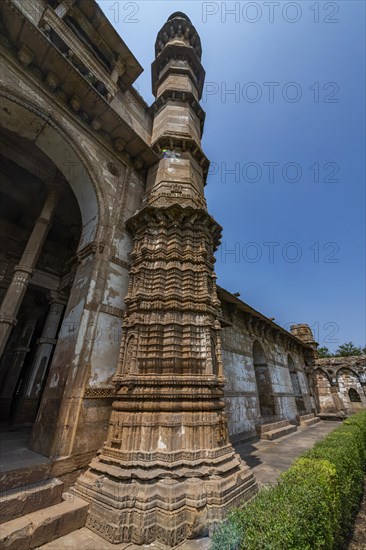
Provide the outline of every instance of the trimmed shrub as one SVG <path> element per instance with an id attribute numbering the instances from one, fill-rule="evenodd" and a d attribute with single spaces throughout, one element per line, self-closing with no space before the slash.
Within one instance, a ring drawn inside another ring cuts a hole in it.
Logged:
<path id="1" fill-rule="evenodd" d="M 289 470 L 281 475 L 278 484 L 269 489 L 262 489 L 253 500 L 230 513 L 226 521 L 220 525 L 214 534 L 210 550 L 332 550 L 341 546 L 352 524 L 352 517 L 360 502 L 365 469 L 366 447 L 366 410 L 348 419 L 340 426 L 293 463 Z"/>
<path id="2" fill-rule="evenodd" d="M 347 535 L 352 523 L 352 516 L 358 506 L 362 493 L 362 484 L 364 476 L 364 464 L 365 442 L 363 446 L 359 437 L 360 433 L 357 426 L 349 427 L 345 425 L 345 429 L 340 428 L 318 443 L 305 456 L 312 459 L 321 459 L 326 456 L 336 469 L 338 476 L 338 484 L 337 488 L 340 500 L 341 509 L 340 526 L 340 537 Z"/>

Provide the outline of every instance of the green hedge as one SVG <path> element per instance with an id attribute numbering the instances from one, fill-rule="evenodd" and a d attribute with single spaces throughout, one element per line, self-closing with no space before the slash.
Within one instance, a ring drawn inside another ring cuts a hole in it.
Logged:
<path id="1" fill-rule="evenodd" d="M 281 474 L 278 484 L 269 489 L 264 489 L 249 503 L 230 513 L 226 521 L 220 525 L 214 534 L 210 550 L 315 550 L 320 549 L 329 550 L 340 548 L 351 527 L 353 514 L 357 511 L 361 496 L 366 463 L 366 411 L 363 411 L 344 421 L 342 425 L 319 442 L 309 451 L 296 460 L 286 473 Z"/>

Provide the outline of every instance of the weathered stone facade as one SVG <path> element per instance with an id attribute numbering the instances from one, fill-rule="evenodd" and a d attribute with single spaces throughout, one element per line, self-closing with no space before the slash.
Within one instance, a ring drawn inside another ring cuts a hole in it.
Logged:
<path id="1" fill-rule="evenodd" d="M 222 331 L 222 353 L 226 383 L 225 390 L 226 412 L 229 422 L 229 429 L 232 441 L 238 442 L 256 436 L 256 429 L 259 425 L 286 419 L 295 424 L 298 422 L 300 416 L 314 412 L 314 401 L 310 394 L 307 373 L 313 357 L 311 346 L 304 347 L 298 339 L 226 291 L 219 289 L 219 295 L 222 305 L 224 325 L 228 325 Z"/>
<path id="2" fill-rule="evenodd" d="M 316 410 L 342 409 L 335 401 L 329 363 L 314 365 L 316 344 L 307 325 L 296 325 L 288 332 L 216 284 L 213 255 L 219 243 L 221 227 L 208 215 L 204 192 L 209 163 L 200 145 L 205 115 L 199 103 L 205 76 L 201 61 L 201 43 L 194 25 L 181 12 L 171 15 L 157 36 L 152 84 L 156 100 L 150 108 L 132 86 L 143 69 L 93 0 L 3 0 L 0 7 L 0 51 L 2 62 L 0 77 L 1 262 L 0 273 L 0 413 L 4 427 L 31 429 L 28 448 L 49 459 L 46 467 L 17 471 L 7 479 L 6 489 L 55 477 L 74 481 L 90 465 L 77 484 L 77 492 L 90 502 L 87 524 L 109 541 L 149 542 L 158 539 L 170 545 L 205 532 L 234 505 L 253 495 L 257 487 L 250 469 L 235 453 L 232 444 L 260 435 L 271 440 L 308 421 Z M 365 404 L 363 369 L 351 365 L 335 374 L 345 413 Z M 78 525 L 86 519 L 85 503 L 80 503 Z"/>
<path id="3" fill-rule="evenodd" d="M 120 344 L 124 299 L 128 284 L 129 256 L 132 240 L 124 224 L 141 204 L 145 183 L 142 167 L 158 160 L 148 143 L 151 130 L 151 119 L 146 105 L 129 85 L 142 69 L 116 34 L 107 33 L 109 44 L 103 43 L 106 49 L 128 60 L 128 76 L 118 86 L 104 75 L 113 96 L 98 91 L 101 85 L 83 75 L 85 68 L 80 67 L 82 57 L 91 73 L 99 65 L 80 41 L 65 20 L 54 15 L 51 7 L 42 2 L 2 2 L 2 18 L 1 125 L 6 146 L 3 150 L 13 168 L 4 184 L 5 206 L 11 200 L 26 223 L 18 225 L 4 215 L 4 254 L 2 292 L 8 288 L 15 265 L 22 261 L 22 254 L 30 240 L 30 231 L 47 193 L 57 189 L 61 195 L 52 226 L 27 287 L 29 305 L 15 329 L 30 334 L 28 316 L 37 317 L 32 300 L 46 302 L 38 317 L 47 312 L 47 303 L 51 298 L 68 301 L 61 325 L 56 327 L 58 339 L 51 338 L 53 358 L 44 369 L 43 392 L 37 418 L 27 416 L 23 419 L 33 423 L 31 447 L 47 456 L 62 457 L 78 456 L 77 464 L 85 463 L 105 438 L 114 388 L 111 380 L 115 372 Z M 10 340 L 3 359 L 2 373 L 13 371 L 8 362 L 17 363 L 17 378 L 23 368 L 23 389 L 32 375 L 31 356 L 39 344 L 35 341 L 21 341 L 21 358 Z M 89 2 L 84 2 L 75 13 L 80 24 L 89 25 Z M 15 197 L 14 188 L 34 178 L 33 196 L 21 191 Z M 95 5 L 93 25 L 108 23 Z M 59 464 L 61 471 L 75 468 L 75 461 L 66 458 Z M 67 49 L 59 41 L 64 32 L 74 43 Z M 70 232 L 70 238 L 62 245 L 61 233 Z M 55 27 L 45 21 L 47 13 L 52 14 Z M 8 310 L 2 312 L 2 322 L 7 324 Z M 17 399 L 23 409 L 26 393 Z M 14 173 L 16 164 L 26 175 Z M 20 341 L 14 330 L 13 341 Z M 4 388 L 5 397 L 9 396 L 9 389 Z"/>
<path id="4" fill-rule="evenodd" d="M 366 407 L 366 356 L 356 356 L 352 357 L 335 357 L 316 359 L 311 377 L 318 412 L 325 416 L 329 414 L 342 415 L 348 415 L 356 412 L 360 409 Z"/>

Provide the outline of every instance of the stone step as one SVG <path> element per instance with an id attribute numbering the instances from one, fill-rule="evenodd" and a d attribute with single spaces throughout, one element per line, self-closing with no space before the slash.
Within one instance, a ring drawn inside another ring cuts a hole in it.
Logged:
<path id="1" fill-rule="evenodd" d="M 38 483 L 34 483 L 21 487 L 0 493 L 0 522 L 4 523 L 22 516 L 36 511 L 49 506 L 52 506 L 61 502 L 64 485 L 60 480 L 55 478 Z"/>
<path id="2" fill-rule="evenodd" d="M 65 493 L 63 502 L 31 513 L 0 525 L 0 547 L 5 550 L 29 550 L 43 545 L 80 528 L 85 525 L 88 507 L 88 503 L 70 493 Z"/>
<path id="3" fill-rule="evenodd" d="M 300 415 L 299 418 L 300 422 L 303 421 L 310 419 L 315 417 L 314 413 L 307 413 L 309 414 Z"/>
<path id="4" fill-rule="evenodd" d="M 319 422 L 321 420 L 317 417 L 312 413 L 312 414 L 303 415 L 299 417 L 299 420 L 300 426 L 310 426 L 315 424 Z"/>
<path id="5" fill-rule="evenodd" d="M 282 421 L 277 421 L 272 423 L 268 423 L 257 426 L 257 431 L 260 437 L 265 433 L 271 431 L 279 429 L 289 425 L 290 424 L 288 420 L 280 420 Z"/>
<path id="6" fill-rule="evenodd" d="M 307 427 L 315 424 L 321 421 L 320 420 L 320 419 L 316 417 L 314 417 L 314 418 L 306 420 L 300 423 L 300 426 L 304 426 Z"/>
<path id="7" fill-rule="evenodd" d="M 257 438 L 257 431 L 254 429 L 250 430 L 248 430 L 248 431 L 230 435 L 230 442 L 235 446 L 239 446 L 248 442 L 252 440 L 256 440 Z"/>
<path id="8" fill-rule="evenodd" d="M 346 417 L 345 413 L 342 410 L 341 412 L 333 413 L 318 413 L 317 417 L 321 420 L 332 421 L 343 421 Z"/>
<path id="9" fill-rule="evenodd" d="M 296 426 L 289 423 L 288 424 L 288 425 L 282 427 L 274 430 L 268 431 L 262 434 L 261 435 L 261 439 L 264 440 L 274 440 L 294 432 L 298 429 L 297 428 Z"/>
<path id="10" fill-rule="evenodd" d="M 23 467 L 13 467 L 15 465 L 7 464 L 0 468 L 0 491 L 4 492 L 12 489 L 19 488 L 23 486 L 44 481 L 50 478 L 51 461 L 46 459 L 45 459 L 44 463 L 34 464 Z"/>

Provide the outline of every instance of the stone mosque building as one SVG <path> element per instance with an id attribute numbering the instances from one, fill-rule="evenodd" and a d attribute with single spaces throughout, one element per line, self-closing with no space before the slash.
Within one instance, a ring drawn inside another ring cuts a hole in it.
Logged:
<path id="1" fill-rule="evenodd" d="M 222 228 L 209 214 L 203 192 L 210 164 L 200 144 L 206 116 L 200 104 L 205 79 L 200 38 L 192 22 L 181 12 L 173 13 L 158 31 L 152 68 L 153 105 L 149 106 L 132 86 L 143 69 L 94 0 L 2 0 L 0 8 L 0 45 L 2 64 L 0 75 L 0 194 L 1 255 L 0 270 L 0 350 L 1 478 L 2 543 L 4 548 L 35 548 L 84 525 L 111 543 L 145 544 L 158 540 L 170 547 L 208 532 L 232 507 L 254 495 L 258 487 L 250 467 L 235 452 L 234 446 L 252 438 L 275 439 L 319 420 L 318 416 L 342 416 L 366 406 L 366 358 L 316 360 L 316 343 L 308 325 L 294 325 L 289 332 L 216 284 L 214 253 L 219 245 Z M 73 500 L 64 496 L 72 486 Z"/>

